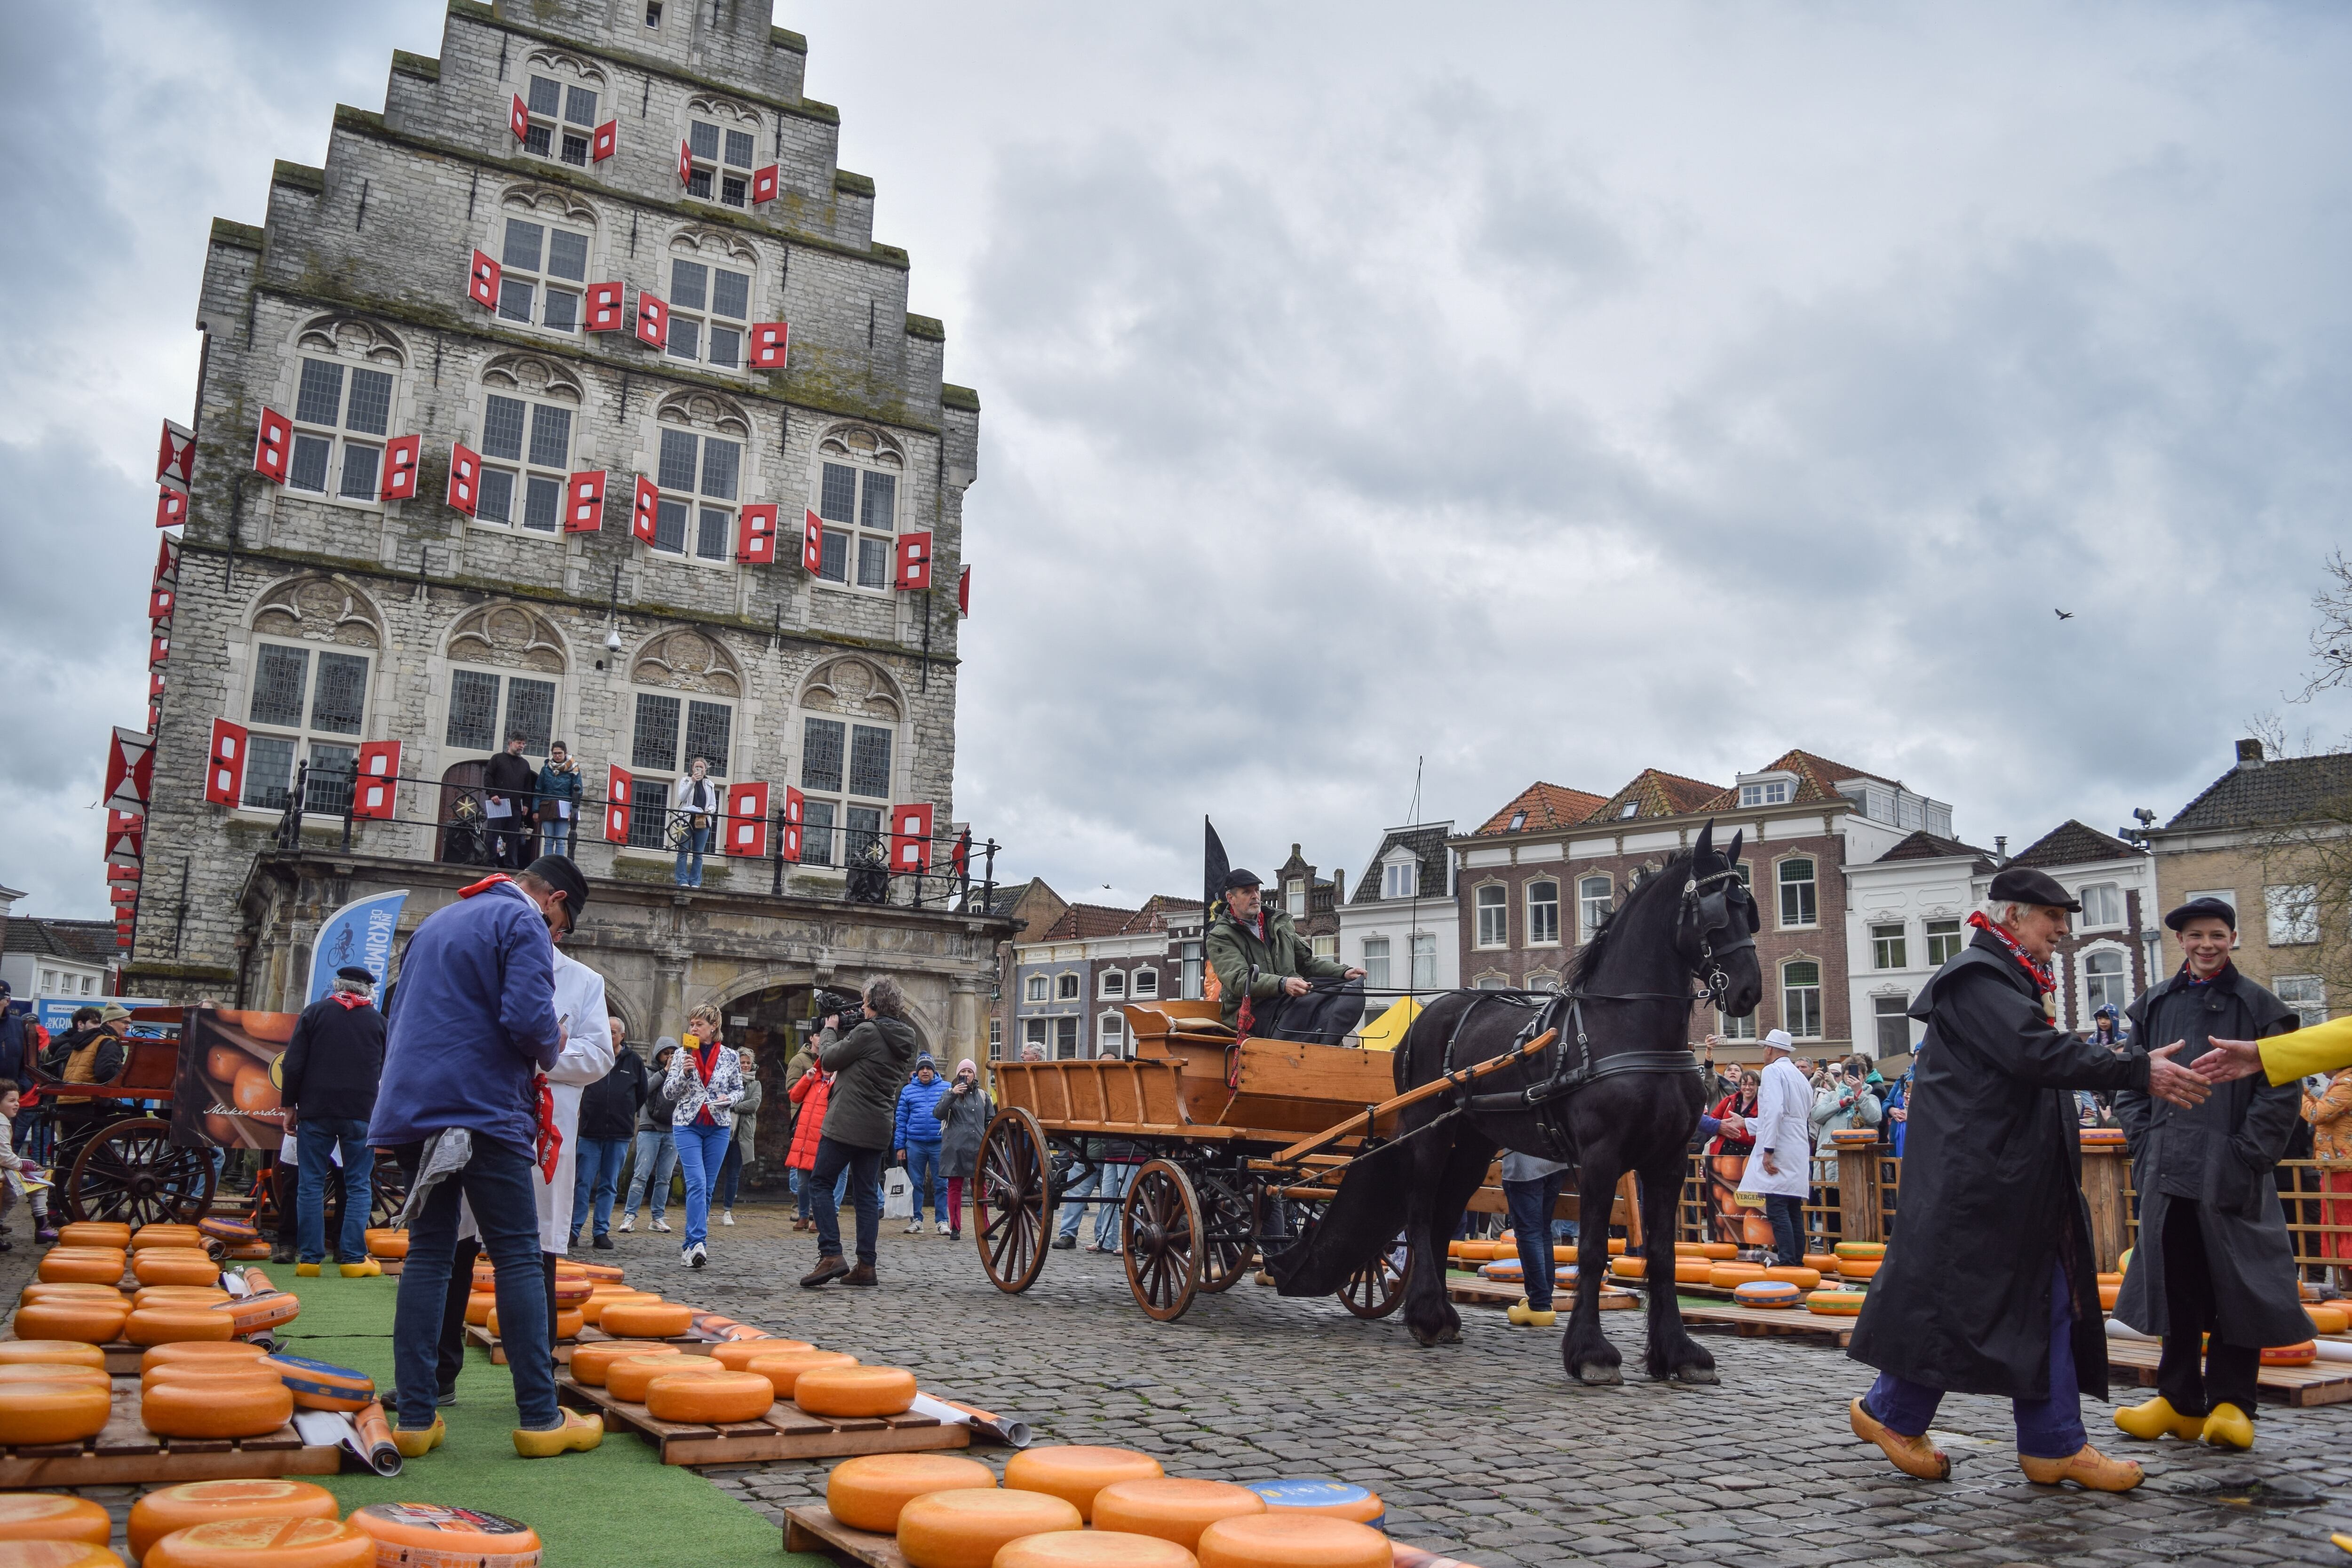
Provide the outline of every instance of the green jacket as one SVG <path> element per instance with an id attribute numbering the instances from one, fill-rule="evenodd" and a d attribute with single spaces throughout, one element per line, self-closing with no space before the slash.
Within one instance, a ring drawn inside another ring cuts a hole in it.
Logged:
<path id="1" fill-rule="evenodd" d="M 824 1071 L 839 1074 L 830 1089 L 821 1136 L 858 1150 L 890 1149 L 898 1091 L 909 1078 L 919 1051 L 919 1039 L 911 1026 L 895 1017 L 879 1016 L 860 1022 L 837 1039 L 829 1033 L 821 1037 L 817 1060 Z"/>
<path id="2" fill-rule="evenodd" d="M 1346 966 L 1337 960 L 1315 957 L 1309 941 L 1298 935 L 1287 912 L 1269 910 L 1262 912 L 1266 935 L 1263 940 L 1227 913 L 1219 916 L 1206 940 L 1206 958 L 1218 980 L 1223 1019 L 1229 1026 L 1234 1024 L 1242 997 L 1262 1002 L 1280 994 L 1285 977 L 1337 978 L 1346 974 Z"/>

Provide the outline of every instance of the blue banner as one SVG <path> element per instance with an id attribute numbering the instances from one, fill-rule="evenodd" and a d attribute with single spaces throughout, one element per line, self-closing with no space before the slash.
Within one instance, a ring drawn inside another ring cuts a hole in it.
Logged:
<path id="1" fill-rule="evenodd" d="M 408 890 L 402 889 L 364 898 L 341 907 L 323 922 L 315 940 L 306 1005 L 327 996 L 337 970 L 352 964 L 367 968 L 375 977 L 380 989 L 386 979 L 393 956 L 394 934 Z"/>

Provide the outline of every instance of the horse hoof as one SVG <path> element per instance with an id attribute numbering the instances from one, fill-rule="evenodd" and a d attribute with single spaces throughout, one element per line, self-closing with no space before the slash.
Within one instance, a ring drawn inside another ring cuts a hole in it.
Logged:
<path id="1" fill-rule="evenodd" d="M 1577 1376 L 1580 1383 L 1587 1386 L 1617 1386 L 1622 1384 L 1622 1375 L 1619 1367 L 1596 1363 L 1586 1364 L 1578 1368 Z"/>
<path id="2" fill-rule="evenodd" d="M 1694 1366 L 1678 1367 L 1674 1374 L 1675 1380 L 1685 1384 L 1697 1385 L 1718 1385 L 1721 1380 L 1716 1368 Z"/>
<path id="3" fill-rule="evenodd" d="M 1441 1331 L 1424 1329 L 1416 1325 L 1408 1325 L 1409 1331 L 1416 1343 L 1423 1348 L 1434 1348 L 1444 1342 Z"/>
<path id="4" fill-rule="evenodd" d="M 1449 1344 L 1460 1342 L 1462 1338 L 1460 1329 L 1456 1326 L 1446 1329 L 1440 1337 L 1438 1342 Z"/>

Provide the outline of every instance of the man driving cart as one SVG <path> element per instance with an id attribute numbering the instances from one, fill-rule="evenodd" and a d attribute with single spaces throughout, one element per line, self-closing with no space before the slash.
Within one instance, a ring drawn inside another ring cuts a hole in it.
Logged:
<path id="1" fill-rule="evenodd" d="M 1217 981 L 1223 1021 L 1241 1037 L 1337 1045 L 1359 1024 L 1364 1012 L 1363 970 L 1315 955 L 1307 940 L 1297 935 L 1290 914 L 1265 909 L 1259 877 L 1240 868 L 1228 872 L 1223 883 L 1223 910 L 1208 931 L 1205 954 Z"/>

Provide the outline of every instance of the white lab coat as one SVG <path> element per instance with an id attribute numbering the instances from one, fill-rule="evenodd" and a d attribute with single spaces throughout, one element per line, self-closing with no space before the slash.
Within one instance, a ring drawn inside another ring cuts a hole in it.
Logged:
<path id="1" fill-rule="evenodd" d="M 1809 1194 L 1811 1154 L 1810 1112 L 1812 1098 L 1808 1082 L 1788 1056 L 1783 1055 L 1766 1067 L 1761 1075 L 1756 1110 L 1748 1122 L 1755 1145 L 1745 1168 L 1739 1192 L 1804 1198 Z M 1772 1149 L 1778 1173 L 1767 1173 L 1761 1158 L 1766 1148 Z"/>
<path id="2" fill-rule="evenodd" d="M 533 1175 L 542 1252 L 560 1255 L 567 1249 L 577 1167 L 577 1126 L 583 1087 L 603 1079 L 616 1060 L 611 1035 L 604 979 L 596 971 L 571 958 L 559 946 L 553 954 L 554 1008 L 568 1026 L 565 1047 L 547 1076 L 551 1088 L 554 1121 L 562 1141 L 553 1180 L 542 1178 L 534 1165 Z M 459 1237 L 478 1235 L 469 1207 L 461 1204 Z"/>

